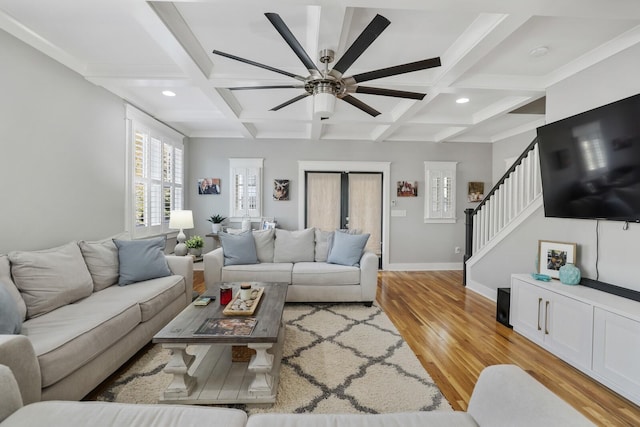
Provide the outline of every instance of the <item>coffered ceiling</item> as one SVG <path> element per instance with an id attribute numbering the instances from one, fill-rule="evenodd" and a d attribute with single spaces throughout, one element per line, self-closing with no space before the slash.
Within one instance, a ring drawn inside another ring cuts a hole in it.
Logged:
<path id="1" fill-rule="evenodd" d="M 358 140 L 391 143 L 395 141 L 494 142 L 544 124 L 543 99 L 547 87 L 620 51 L 640 42 L 640 2 L 636 0 L 393 0 L 323 0 L 311 1 L 277 0 L 205 0 L 181 1 L 105 0 L 0 0 L 0 27 L 104 88 L 119 96 L 190 137 L 269 139 Z M 382 113 L 375 118 L 339 99 L 332 117 L 326 120 L 314 116 L 312 96 L 273 112 L 272 108 L 302 93 L 304 89 L 228 90 L 236 86 L 300 84 L 290 77 L 212 54 L 214 48 L 305 77 L 310 73 L 264 15 L 265 11 L 278 13 L 311 58 L 322 68 L 318 56 L 320 49 L 333 49 L 338 60 L 377 13 L 392 22 L 347 71 L 349 75 L 439 56 L 441 67 L 369 81 L 366 86 L 427 93 L 422 101 L 365 94 L 353 95 Z M 462 97 L 470 99 L 465 105 L 455 102 Z M 162 95 L 165 90 L 176 93 L 172 98 Z M 539 101 L 517 113 L 512 112 L 535 101 Z"/>

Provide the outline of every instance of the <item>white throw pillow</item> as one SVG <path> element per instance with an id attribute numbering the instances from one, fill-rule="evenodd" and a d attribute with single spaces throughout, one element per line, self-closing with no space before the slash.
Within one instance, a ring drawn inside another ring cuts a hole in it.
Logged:
<path id="1" fill-rule="evenodd" d="M 112 239 L 112 238 L 99 241 L 80 241 L 79 244 L 82 254 L 93 280 L 93 291 L 96 292 L 118 283 L 119 275 L 118 249 Z"/>
<path id="2" fill-rule="evenodd" d="M 308 229 L 296 231 L 289 231 L 280 229 L 276 229 L 276 235 L 274 247 L 274 262 L 313 262 L 315 249 L 315 228 L 308 228 Z"/>
<path id="3" fill-rule="evenodd" d="M 317 229 L 315 231 L 315 262 L 326 262 L 328 254 L 330 247 L 330 240 L 333 235 L 334 231 L 324 231 Z"/>
<path id="4" fill-rule="evenodd" d="M 259 263 L 272 263 L 274 258 L 274 243 L 275 229 L 266 230 L 252 231 L 255 242 L 256 250 Z"/>

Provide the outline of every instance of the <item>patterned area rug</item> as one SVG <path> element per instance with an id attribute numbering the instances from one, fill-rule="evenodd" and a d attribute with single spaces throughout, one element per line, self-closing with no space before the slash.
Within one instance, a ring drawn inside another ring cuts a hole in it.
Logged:
<path id="1" fill-rule="evenodd" d="M 265 412 L 292 413 L 383 413 L 409 411 L 451 410 L 450 406 L 384 312 L 376 306 L 368 307 L 358 304 L 286 304 L 284 315 L 286 335 L 276 404 L 268 408 L 236 406 L 250 413 Z M 92 399 L 132 403 L 156 403 L 161 392 L 170 383 L 170 377 L 161 370 L 169 359 L 169 352 L 156 344 L 138 360 L 108 384 Z"/>

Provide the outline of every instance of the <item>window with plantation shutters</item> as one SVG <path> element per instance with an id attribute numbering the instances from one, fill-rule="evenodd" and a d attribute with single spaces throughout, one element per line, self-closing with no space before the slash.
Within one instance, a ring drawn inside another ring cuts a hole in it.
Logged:
<path id="1" fill-rule="evenodd" d="M 127 106 L 127 128 L 129 145 L 130 187 L 127 196 L 127 223 L 133 238 L 162 234 L 169 232 L 168 224 L 171 210 L 184 209 L 184 166 L 182 136 L 164 125 L 156 121 L 133 107 Z"/>
<path id="2" fill-rule="evenodd" d="M 257 159 L 245 158 L 230 159 L 231 206 L 230 207 L 230 217 L 237 218 L 248 216 L 254 219 L 258 219 L 262 216 L 261 211 L 262 198 L 261 189 L 263 162 L 262 158 Z"/>
<path id="3" fill-rule="evenodd" d="M 457 162 L 425 161 L 425 206 L 424 223 L 456 223 L 456 198 L 455 194 L 456 180 Z"/>

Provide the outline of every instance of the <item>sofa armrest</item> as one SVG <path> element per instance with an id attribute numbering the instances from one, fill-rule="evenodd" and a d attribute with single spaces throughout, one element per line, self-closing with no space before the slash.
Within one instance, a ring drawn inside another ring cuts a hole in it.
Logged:
<path id="1" fill-rule="evenodd" d="M 0 364 L 8 367 L 12 372 L 19 386 L 22 401 L 25 405 L 31 403 L 36 402 L 41 400 L 41 376 L 39 363 L 32 345 L 29 339 L 23 335 L 0 335 Z"/>
<path id="2" fill-rule="evenodd" d="M 222 246 L 214 250 L 203 255 L 204 273 L 205 284 L 207 289 L 213 288 L 216 283 L 221 282 L 222 269 L 224 265 L 224 256 Z"/>
<path id="3" fill-rule="evenodd" d="M 376 297 L 377 285 L 377 279 L 379 260 L 377 255 L 369 251 L 365 251 L 360 260 L 360 283 L 362 291 L 362 301 L 368 302 L 369 301 L 374 301 Z"/>
<path id="4" fill-rule="evenodd" d="M 472 394 L 467 411 L 480 426 L 516 426 L 520 427 L 537 426 L 590 426 L 594 425 L 580 413 L 541 384 L 523 370 L 515 365 L 494 365 L 486 368 L 482 371 Z"/>
<path id="5" fill-rule="evenodd" d="M 10 369 L 6 366 L 0 364 L 0 396 L 3 396 L 0 400 L 0 423 L 10 415 L 22 407 L 23 405 L 19 387 Z"/>
<path id="6" fill-rule="evenodd" d="M 185 307 L 190 304 L 193 298 L 193 258 L 190 256 L 185 256 L 165 255 L 169 267 L 173 274 L 180 275 L 185 278 L 186 286 L 186 296 Z"/>

